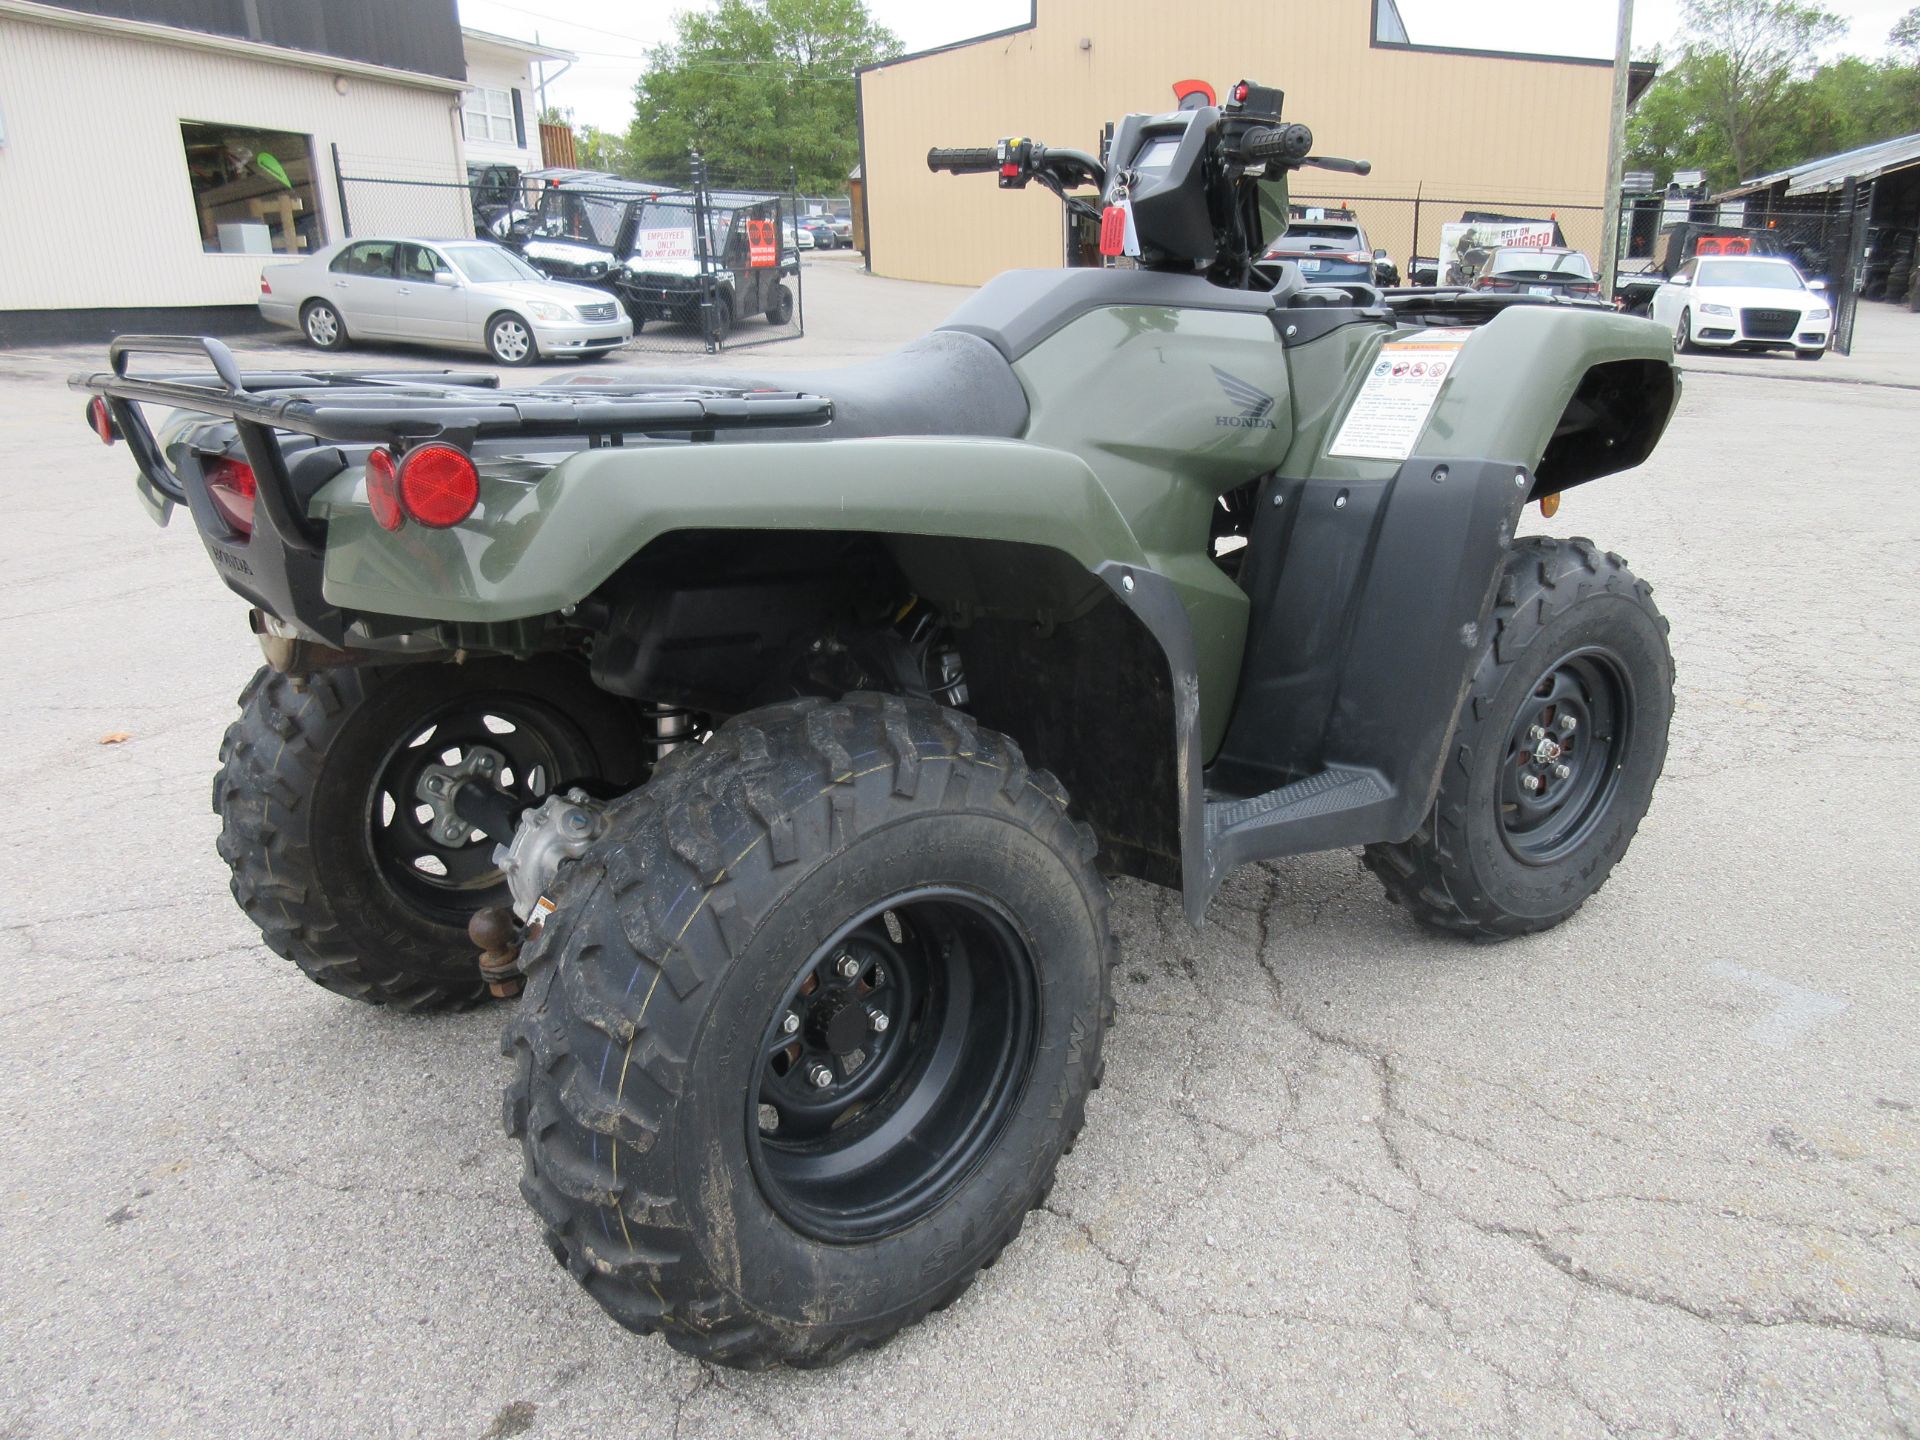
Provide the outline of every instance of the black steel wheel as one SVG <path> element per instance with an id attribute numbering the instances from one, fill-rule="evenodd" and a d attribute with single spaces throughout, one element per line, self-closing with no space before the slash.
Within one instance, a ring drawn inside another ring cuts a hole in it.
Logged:
<path id="1" fill-rule="evenodd" d="M 1632 742 L 1633 701 L 1630 677 L 1621 658 L 1602 646 L 1589 646 L 1552 664 L 1519 709 L 1509 734 L 1498 802 L 1502 832 L 1512 853 L 1525 863 L 1545 866 L 1578 848 L 1605 822 Z"/>
<path id="2" fill-rule="evenodd" d="M 824 1240 L 867 1240 L 906 1227 L 941 1205 L 997 1139 L 1031 1069 L 1039 1021 L 1038 971 L 1025 940 L 1002 906 L 984 896 L 938 886 L 920 887 L 870 907 L 808 957 L 769 1021 L 750 1109 L 750 1153 L 767 1200 L 792 1225 Z"/>
<path id="3" fill-rule="evenodd" d="M 1364 857 L 1393 900 L 1430 928 L 1475 939 L 1494 940 L 1544 930 L 1565 920 L 1605 883 L 1644 818 L 1664 762 L 1673 702 L 1673 669 L 1665 621 L 1652 602 L 1650 586 L 1635 579 L 1618 556 L 1601 552 L 1588 541 L 1531 537 L 1515 540 L 1461 710 L 1433 808 L 1414 835 L 1402 843 L 1369 845 Z"/>
<path id="4" fill-rule="evenodd" d="M 213 804 L 223 821 L 219 850 L 231 869 L 233 894 L 272 948 L 326 988 L 368 1002 L 418 1010 L 458 1007 L 484 996 L 466 924 L 476 909 L 505 901 L 506 887 L 490 856 L 498 838 L 473 834 L 455 844 L 436 838 L 419 784 L 430 767 L 458 763 L 480 746 L 501 761 L 500 781 L 528 802 L 574 780 L 626 786 L 643 778 L 648 750 L 627 707 L 593 687 L 582 666 L 555 657 L 536 661 L 482 660 L 467 664 L 345 668 L 312 675 L 300 690 L 286 677 L 263 668 L 241 696 L 242 715 L 226 732 Z"/>
<path id="5" fill-rule="evenodd" d="M 1091 831 L 1067 818 L 1065 794 L 1009 741 L 928 702 L 859 694 L 837 703 L 800 701 L 736 716 L 703 745 L 674 751 L 643 790 L 613 808 L 609 832 L 549 890 L 558 908 L 523 954 L 528 985 L 506 1043 L 517 1062 L 505 1119 L 524 1149 L 523 1193 L 546 1224 L 549 1247 L 617 1321 L 706 1360 L 742 1367 L 825 1364 L 880 1341 L 954 1299 L 1020 1230 L 1082 1122 L 1110 1014 L 1112 943 Z"/>

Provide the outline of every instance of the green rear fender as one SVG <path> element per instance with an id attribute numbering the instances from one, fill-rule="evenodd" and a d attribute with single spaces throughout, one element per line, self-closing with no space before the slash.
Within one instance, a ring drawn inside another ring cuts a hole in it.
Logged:
<path id="1" fill-rule="evenodd" d="M 666 532 L 691 530 L 828 531 L 1008 541 L 1056 549 L 1091 571 L 1104 562 L 1146 563 L 1133 534 L 1086 463 L 1067 453 L 1014 441 L 918 437 L 851 440 L 828 445 L 800 442 L 642 446 L 596 450 L 570 456 L 535 482 L 490 476 L 483 480 L 481 506 L 467 522 L 445 530 L 408 525 L 393 533 L 377 527 L 366 504 L 361 471 L 349 469 L 317 495 L 312 512 L 329 522 L 323 594 L 335 606 L 371 613 L 453 622 L 500 622 L 559 611 L 591 594 L 628 560 Z"/>

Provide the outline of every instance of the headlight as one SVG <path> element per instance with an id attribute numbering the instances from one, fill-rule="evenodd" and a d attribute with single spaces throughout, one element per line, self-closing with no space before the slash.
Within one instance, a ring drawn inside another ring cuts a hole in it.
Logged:
<path id="1" fill-rule="evenodd" d="M 1818 307 L 1807 312 L 1807 319 L 1823 321 L 1831 319 L 1831 310 L 1826 307 Z"/>
<path id="2" fill-rule="evenodd" d="M 572 312 L 563 306 L 548 302 L 534 302 L 528 307 L 535 318 L 552 322 L 565 322 L 576 318 Z"/>
<path id="3" fill-rule="evenodd" d="M 1733 313 L 1731 307 L 1711 303 L 1703 304 L 1700 308 L 1703 315 L 1730 317 Z"/>

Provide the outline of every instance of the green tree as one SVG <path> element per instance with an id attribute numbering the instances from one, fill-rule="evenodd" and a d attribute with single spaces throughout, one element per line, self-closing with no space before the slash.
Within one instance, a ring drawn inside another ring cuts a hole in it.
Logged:
<path id="1" fill-rule="evenodd" d="M 647 69 L 635 86 L 636 114 L 625 145 L 630 174 L 667 183 L 687 179 L 689 149 L 699 149 L 716 181 L 747 183 L 782 182 L 791 165 L 803 188 L 839 190 L 858 156 L 854 70 L 901 53 L 899 39 L 872 19 L 862 0 L 722 0 L 712 11 L 685 12 L 676 17 L 677 39 L 649 52 Z"/>
<path id="2" fill-rule="evenodd" d="M 1889 34 L 1889 43 L 1892 48 L 1904 56 L 1909 64 L 1920 65 L 1920 6 L 1916 6 L 1893 26 Z"/>
<path id="3" fill-rule="evenodd" d="M 1732 168 L 1729 182 L 1747 178 L 1773 159 L 1791 124 L 1794 84 L 1812 71 L 1815 51 L 1844 34 L 1848 25 L 1842 17 L 1800 0 L 1684 0 L 1683 11 L 1689 34 L 1684 57 L 1695 64 L 1699 89 L 1706 104 L 1704 122 L 1721 133 Z"/>

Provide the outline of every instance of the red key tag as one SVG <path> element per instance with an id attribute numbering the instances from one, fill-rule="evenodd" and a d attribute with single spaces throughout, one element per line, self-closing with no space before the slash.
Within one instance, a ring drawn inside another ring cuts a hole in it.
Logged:
<path id="1" fill-rule="evenodd" d="M 1127 226 L 1127 209 L 1123 203 L 1106 206 L 1103 212 L 1100 233 L 1100 253 L 1106 257 L 1120 257 L 1124 252 L 1124 244 Z"/>

